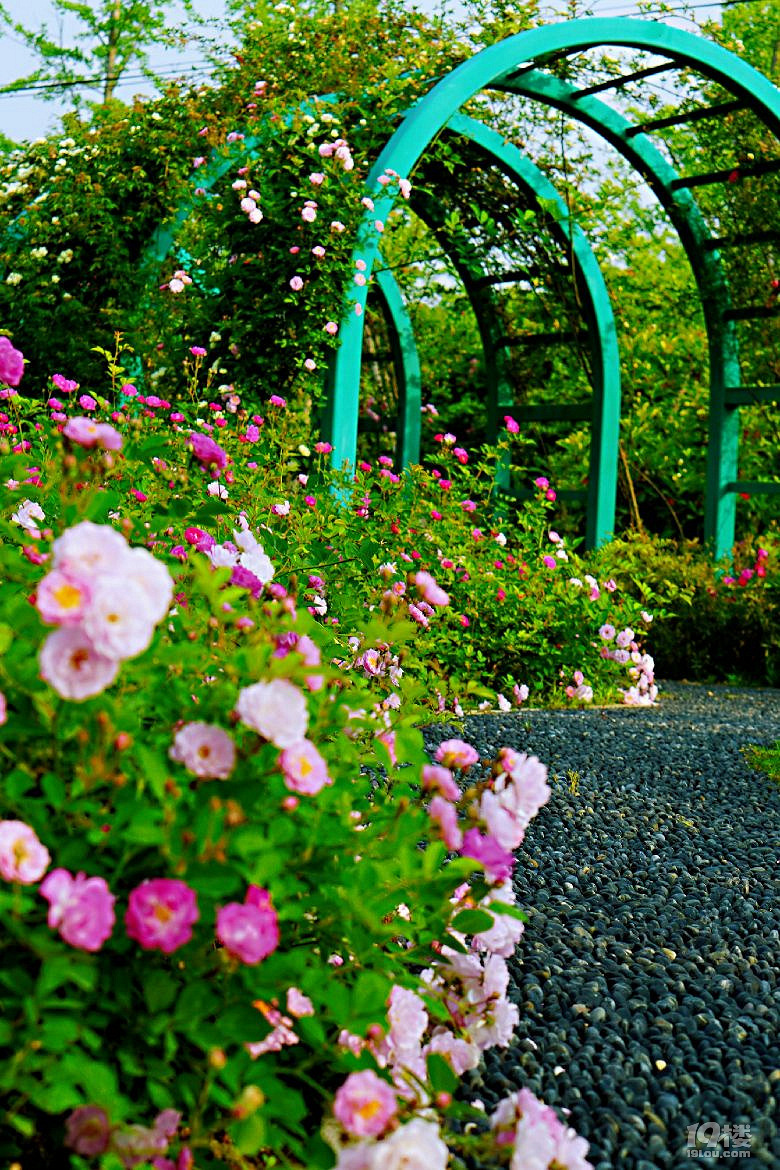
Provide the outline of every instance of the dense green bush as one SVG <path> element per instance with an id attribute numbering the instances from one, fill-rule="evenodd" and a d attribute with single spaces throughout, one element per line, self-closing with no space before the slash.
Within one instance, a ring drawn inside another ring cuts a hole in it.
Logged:
<path id="1" fill-rule="evenodd" d="M 662 677 L 703 681 L 738 681 L 780 686 L 780 545 L 776 536 L 746 541 L 735 547 L 733 564 L 716 565 L 697 542 L 679 543 L 635 534 L 609 544 L 596 559 L 609 566 L 621 588 L 646 603 L 652 592 L 656 615 L 661 618 L 647 634 L 648 647 L 660 665 Z"/>

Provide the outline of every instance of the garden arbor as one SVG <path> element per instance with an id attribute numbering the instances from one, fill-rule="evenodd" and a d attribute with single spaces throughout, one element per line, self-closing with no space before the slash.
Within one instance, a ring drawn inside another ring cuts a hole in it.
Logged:
<path id="1" fill-rule="evenodd" d="M 539 182 L 520 152 L 484 125 L 464 116 L 460 108 L 481 92 L 511 95 L 555 109 L 590 128 L 620 153 L 651 188 L 681 240 L 695 277 L 708 339 L 710 384 L 708 455 L 703 534 L 718 557 L 733 547 L 737 495 L 742 492 L 780 494 L 780 485 L 738 480 L 739 406 L 751 402 L 778 403 L 780 391 L 778 384 L 742 385 L 738 326 L 779 315 L 778 305 L 762 303 L 759 291 L 750 303 L 733 305 L 724 259 L 731 251 L 778 243 L 776 232 L 758 231 L 720 235 L 698 206 L 692 191 L 745 179 L 765 183 L 780 175 L 780 92 L 762 75 L 726 49 L 675 28 L 642 20 L 596 18 L 568 21 L 523 32 L 485 49 L 452 71 L 411 108 L 378 157 L 368 180 L 375 207 L 367 212 L 355 254 L 369 276 L 376 266 L 379 292 L 396 339 L 402 389 L 401 450 L 407 460 L 414 457 L 413 404 L 420 376 L 415 367 L 413 335 L 392 277 L 379 274 L 381 229 L 393 207 L 396 189 L 379 181 L 390 172 L 408 177 L 436 137 L 447 132 L 464 135 L 489 154 L 508 177 L 542 195 Z M 587 290 L 583 314 L 589 330 L 594 361 L 593 400 L 588 409 L 592 428 L 587 533 L 588 544 L 602 544 L 614 527 L 614 517 L 620 389 L 612 322 L 600 274 L 581 236 L 577 233 L 577 274 Z M 704 120 L 724 119 L 737 111 L 748 111 L 763 129 L 764 154 L 699 173 L 681 176 L 653 139 L 666 129 Z M 330 386 L 328 424 L 334 466 L 353 462 L 356 451 L 363 321 L 368 285 L 354 293 L 355 307 L 343 316 Z M 725 100 L 686 106 L 670 116 L 636 122 L 602 98 L 659 75 L 690 70 L 724 92 Z M 648 54 L 648 64 L 580 87 L 555 75 L 555 65 L 608 45 Z M 489 413 L 495 426 L 499 408 L 511 409 L 510 390 L 500 376 L 499 337 L 490 323 L 490 303 L 475 296 L 475 285 L 490 283 L 490 274 L 461 273 L 480 325 L 489 374 Z M 559 227 L 571 243 L 576 235 L 562 204 Z M 525 410 L 525 417 L 542 417 L 532 407 Z M 579 417 L 570 410 L 558 417 Z"/>

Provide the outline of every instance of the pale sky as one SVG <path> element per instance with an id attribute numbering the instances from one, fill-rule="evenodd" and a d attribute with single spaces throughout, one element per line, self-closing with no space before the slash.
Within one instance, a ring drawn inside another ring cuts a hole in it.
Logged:
<path id="1" fill-rule="evenodd" d="M 29 93 L 0 94 L 0 132 L 15 140 L 33 139 L 56 129 L 59 117 L 70 106 L 67 97 L 59 101 L 45 101 Z M 9 35 L 0 34 L 0 86 L 31 73 L 37 63 L 24 45 Z M 26 27 L 36 29 L 46 21 L 51 37 L 58 32 L 58 17 L 49 0 L 5 0 L 5 6 L 12 18 L 25 23 Z M 206 76 L 206 68 L 197 50 L 186 50 L 178 56 L 163 48 L 150 54 L 150 64 L 156 69 L 174 70 L 201 82 Z M 583 0 L 580 7 L 600 16 L 628 16 L 638 14 L 634 0 Z M 154 88 L 136 74 L 132 80 L 118 87 L 116 96 L 128 102 L 136 93 L 151 94 Z M 217 15 L 224 9 L 221 0 L 200 0 L 198 7 L 203 16 Z M 705 0 L 694 0 L 698 16 L 717 16 L 719 4 L 716 0 L 703 11 Z M 441 0 L 417 0 L 417 7 L 428 12 L 441 11 Z M 448 0 L 447 9 L 457 12 L 461 6 L 457 0 Z M 68 44 L 67 27 L 59 29 L 64 44 Z M 551 12 L 561 9 L 551 0 Z"/>

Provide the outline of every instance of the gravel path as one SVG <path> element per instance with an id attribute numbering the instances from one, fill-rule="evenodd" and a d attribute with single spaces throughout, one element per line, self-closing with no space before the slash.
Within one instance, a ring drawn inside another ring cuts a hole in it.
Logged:
<path id="1" fill-rule="evenodd" d="M 698 1164 L 780 1168 L 780 787 L 748 767 L 739 748 L 780 739 L 780 691 L 666 684 L 659 707 L 649 710 L 536 711 L 468 717 L 463 735 L 489 756 L 504 744 L 540 756 L 554 777 L 552 800 L 532 824 L 518 856 L 515 879 L 519 903 L 529 910 L 529 923 L 511 965 L 512 992 L 522 1016 L 514 1046 L 490 1052 L 472 1087 L 487 1105 L 524 1084 L 550 1104 L 570 1110 L 570 1122 L 591 1144 L 590 1158 L 597 1170 L 678 1170 Z M 688 1127 L 714 1123 L 700 1133 L 701 1154 L 688 1156 Z M 433 744 L 453 733 L 438 727 L 425 736 Z M 706 1148 L 717 1127 L 721 1130 L 717 1148 Z"/>

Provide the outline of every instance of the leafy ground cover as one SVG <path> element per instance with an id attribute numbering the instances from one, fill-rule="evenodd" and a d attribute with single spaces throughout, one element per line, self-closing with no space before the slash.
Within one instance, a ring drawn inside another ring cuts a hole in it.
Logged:
<path id="1" fill-rule="evenodd" d="M 780 783 L 780 742 L 768 747 L 751 747 L 746 749 L 747 758 L 752 767 L 763 772 L 775 782 Z"/>

